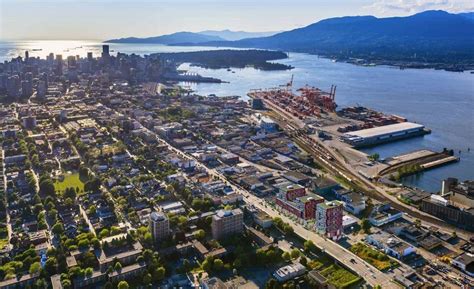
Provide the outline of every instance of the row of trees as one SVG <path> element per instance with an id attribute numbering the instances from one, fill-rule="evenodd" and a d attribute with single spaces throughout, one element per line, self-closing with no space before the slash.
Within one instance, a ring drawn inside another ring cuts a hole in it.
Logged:
<path id="1" fill-rule="evenodd" d="M 289 224 L 285 222 L 280 218 L 279 217 L 275 217 L 273 220 L 273 224 L 279 229 L 283 231 L 285 234 L 286 235 L 293 233 L 294 231 L 293 227 Z"/>

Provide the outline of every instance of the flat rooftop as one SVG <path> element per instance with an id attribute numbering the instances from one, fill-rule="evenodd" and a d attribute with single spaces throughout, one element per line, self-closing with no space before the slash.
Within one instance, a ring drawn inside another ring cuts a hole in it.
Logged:
<path id="1" fill-rule="evenodd" d="M 346 133 L 346 135 L 349 135 L 364 138 L 376 137 L 376 136 L 394 133 L 410 130 L 415 129 L 423 129 L 424 125 L 408 122 L 399 123 L 371 128 Z"/>

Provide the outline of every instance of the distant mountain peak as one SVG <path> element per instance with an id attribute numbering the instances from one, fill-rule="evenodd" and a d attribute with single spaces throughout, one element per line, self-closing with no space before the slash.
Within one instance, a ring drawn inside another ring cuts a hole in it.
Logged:
<path id="1" fill-rule="evenodd" d="M 270 36 L 275 34 L 279 32 L 256 32 L 238 31 L 234 31 L 229 29 L 225 29 L 223 30 L 207 30 L 199 32 L 198 33 L 206 35 L 218 36 L 219 37 L 229 41 L 234 41 L 243 39 L 247 38 L 264 37 Z"/>
<path id="2" fill-rule="evenodd" d="M 159 44 L 163 44 L 168 45 L 184 43 L 195 43 L 195 44 L 212 41 L 222 41 L 226 40 L 217 36 L 203 34 L 191 32 L 183 31 L 159 36 L 142 38 L 132 37 L 115 39 L 104 41 L 107 43 L 138 43 Z"/>

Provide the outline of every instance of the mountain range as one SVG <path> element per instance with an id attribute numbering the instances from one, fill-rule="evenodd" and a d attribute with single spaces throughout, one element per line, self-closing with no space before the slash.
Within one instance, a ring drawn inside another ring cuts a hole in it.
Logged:
<path id="1" fill-rule="evenodd" d="M 220 31 L 212 30 L 208 30 L 200 32 L 198 33 L 201 34 L 213 36 L 216 36 L 229 41 L 234 41 L 243 39 L 247 38 L 251 38 L 264 37 L 271 36 L 280 32 L 255 32 L 237 31 L 233 31 L 226 29 L 228 30 L 218 30 Z"/>
<path id="2" fill-rule="evenodd" d="M 107 43 L 136 43 L 159 44 L 170 45 L 183 43 L 192 44 L 215 41 L 235 41 L 247 38 L 265 37 L 276 34 L 278 32 L 248 32 L 242 31 L 220 30 L 208 30 L 200 32 L 179 32 L 160 36 L 141 38 L 131 37 L 115 39 L 104 41 Z"/>
<path id="3" fill-rule="evenodd" d="M 269 49 L 298 52 L 312 53 L 339 59 L 349 59 L 360 58 L 370 60 L 387 60 L 441 63 L 474 63 L 474 12 L 457 14 L 436 10 L 419 13 L 405 17 L 378 18 L 373 16 L 351 16 L 325 19 L 305 27 L 279 33 L 269 36 L 238 39 L 238 32 L 226 31 L 204 31 L 200 33 L 183 32 L 155 37 L 141 39 L 135 38 L 128 38 L 108 41 L 124 43 L 158 43 L 170 45 L 185 45 L 216 46 Z M 232 40 L 231 33 L 237 40 Z"/>
<path id="4" fill-rule="evenodd" d="M 225 41 L 225 39 L 218 36 L 189 32 L 178 32 L 176 33 L 159 36 L 143 38 L 131 37 L 116 39 L 108 40 L 104 42 L 109 43 L 133 43 L 156 44 L 161 44 L 168 45 L 182 43 L 196 44 L 199 43 L 215 41 Z"/>
<path id="5" fill-rule="evenodd" d="M 380 57 L 386 59 L 394 58 L 394 59 L 415 57 L 433 61 L 444 61 L 440 58 L 448 57 L 453 60 L 456 58 L 468 56 L 474 60 L 474 27 L 473 12 L 459 15 L 440 11 L 427 11 L 407 17 L 378 18 L 371 16 L 363 16 L 345 17 L 326 19 L 302 28 L 276 34 L 268 37 L 252 38 L 229 42 L 216 41 L 202 45 L 261 48 L 313 53 L 337 57 L 359 57 L 364 58 L 368 56 L 373 58 Z"/>

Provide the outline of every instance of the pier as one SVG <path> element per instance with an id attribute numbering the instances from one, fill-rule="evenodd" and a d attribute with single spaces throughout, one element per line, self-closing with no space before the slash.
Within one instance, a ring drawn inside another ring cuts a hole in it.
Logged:
<path id="1" fill-rule="evenodd" d="M 437 152 L 429 150 L 418 150 L 410 153 L 397 156 L 387 159 L 384 163 L 389 166 L 378 172 L 379 177 L 386 175 L 392 174 L 396 172 L 400 169 L 404 167 L 411 166 L 420 166 L 418 172 L 424 171 L 455 162 L 457 162 L 461 159 L 452 155 L 451 151 L 444 150 L 441 152 Z"/>

